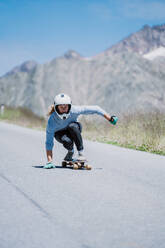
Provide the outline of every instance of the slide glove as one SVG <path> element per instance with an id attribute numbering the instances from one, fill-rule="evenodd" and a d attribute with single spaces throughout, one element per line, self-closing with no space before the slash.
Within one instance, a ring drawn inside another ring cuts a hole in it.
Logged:
<path id="1" fill-rule="evenodd" d="M 47 169 L 56 168 L 54 164 L 52 162 L 48 162 L 47 164 L 42 167 L 45 169 Z"/>
<path id="2" fill-rule="evenodd" d="M 111 116 L 111 119 L 109 120 L 111 124 L 112 123 L 113 125 L 117 125 L 116 124 L 118 120 L 118 117 L 114 116 Z"/>

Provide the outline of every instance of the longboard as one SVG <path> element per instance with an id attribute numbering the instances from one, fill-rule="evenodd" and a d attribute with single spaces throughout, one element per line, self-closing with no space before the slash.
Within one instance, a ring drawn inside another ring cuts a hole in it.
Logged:
<path id="1" fill-rule="evenodd" d="M 68 161 L 63 160 L 62 163 L 62 167 L 67 167 L 67 166 L 71 167 L 76 170 L 78 169 L 82 169 L 91 170 L 92 168 L 92 166 L 88 164 L 87 165 L 87 160 L 82 161 L 78 160 Z"/>

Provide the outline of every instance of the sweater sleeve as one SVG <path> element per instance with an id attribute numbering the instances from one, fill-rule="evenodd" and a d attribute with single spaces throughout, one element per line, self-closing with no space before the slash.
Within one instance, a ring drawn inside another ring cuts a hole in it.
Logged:
<path id="1" fill-rule="evenodd" d="M 53 119 L 52 120 L 51 115 L 50 117 L 47 124 L 46 131 L 46 140 L 45 144 L 46 146 L 46 150 L 52 150 L 54 145 L 54 129 L 55 131 Z"/>
<path id="2" fill-rule="evenodd" d="M 105 113 L 106 115 L 106 111 L 105 111 L 100 107 L 96 105 L 91 106 L 87 106 L 83 105 L 85 106 L 75 106 L 75 113 L 79 115 L 81 114 L 85 115 L 96 114 L 103 116 L 104 116 Z"/>

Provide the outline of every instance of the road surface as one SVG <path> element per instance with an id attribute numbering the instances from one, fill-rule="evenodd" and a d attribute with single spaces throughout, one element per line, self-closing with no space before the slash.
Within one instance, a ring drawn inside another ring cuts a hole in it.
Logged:
<path id="1" fill-rule="evenodd" d="M 108 248 L 165 248 L 165 157 L 94 142 L 85 141 L 85 154 L 94 168 L 92 171 L 77 171 L 69 169 L 61 168 L 61 161 L 65 154 L 65 151 L 61 144 L 55 143 L 54 152 L 54 162 L 58 168 L 47 170 L 42 168 L 46 161 L 45 150 L 45 133 L 13 125 L 0 122 L 0 248 Z"/>

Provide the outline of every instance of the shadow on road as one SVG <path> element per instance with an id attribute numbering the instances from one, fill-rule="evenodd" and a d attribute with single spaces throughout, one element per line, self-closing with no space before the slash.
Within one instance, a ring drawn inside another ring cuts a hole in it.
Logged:
<path id="1" fill-rule="evenodd" d="M 64 167 L 57 165 L 56 164 L 56 168 L 50 168 L 53 169 L 72 169 L 72 167 Z M 34 166 L 31 167 L 41 169 L 44 167 L 41 165 L 38 165 Z"/>
<path id="2" fill-rule="evenodd" d="M 68 169 L 72 169 L 72 170 L 74 169 L 70 166 L 71 167 L 67 166 L 69 167 L 64 167 L 57 165 L 56 164 L 56 168 L 50 168 L 53 169 L 64 169 L 64 170 Z M 32 166 L 33 168 L 42 169 L 43 169 L 43 166 L 41 165 L 35 165 L 37 166 Z M 101 170 L 104 168 L 92 168 L 92 170 Z M 82 168 L 78 170 L 82 170 L 86 171 L 87 170 Z M 50 170 L 49 168 L 48 170 Z"/>
<path id="3" fill-rule="evenodd" d="M 43 166 L 33 166 L 31 167 L 38 168 L 43 168 Z"/>

